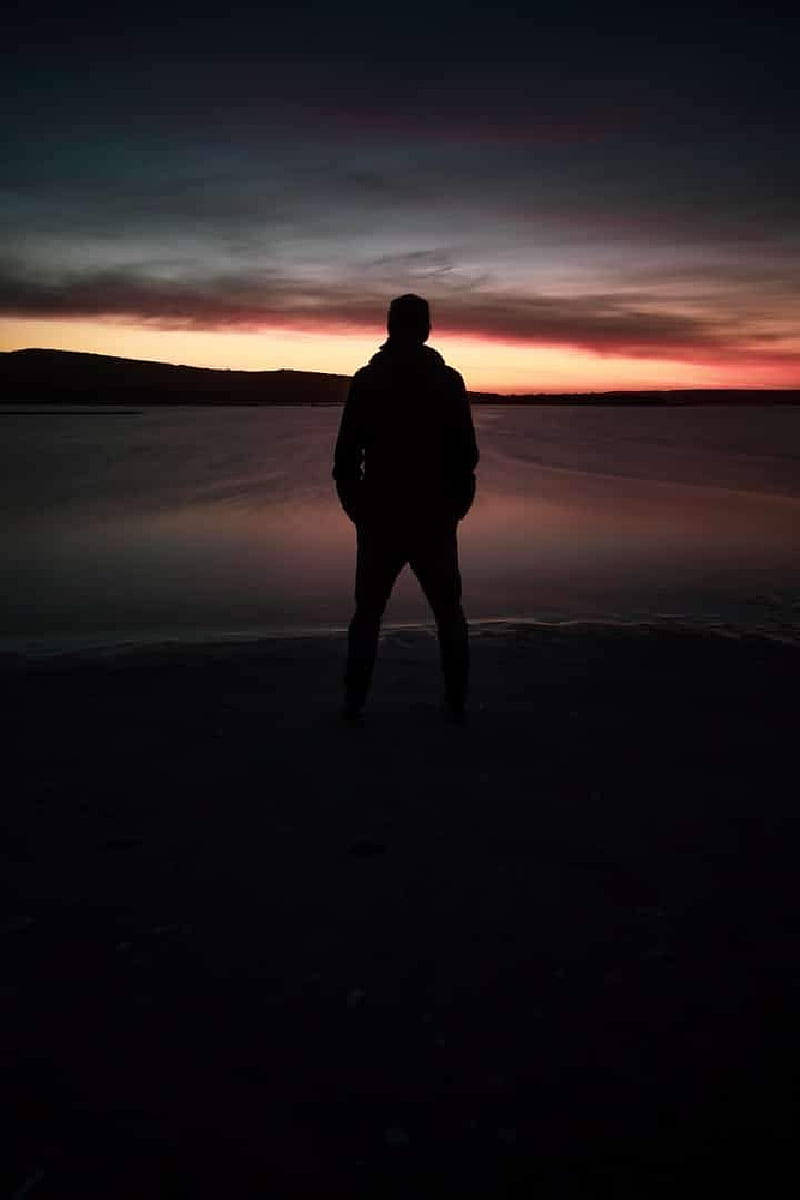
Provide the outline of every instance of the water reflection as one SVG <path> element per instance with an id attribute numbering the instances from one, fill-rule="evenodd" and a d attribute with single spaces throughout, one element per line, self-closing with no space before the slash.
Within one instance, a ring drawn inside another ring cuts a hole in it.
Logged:
<path id="1" fill-rule="evenodd" d="M 328 470 L 339 410 L 153 411 L 122 422 L 60 417 L 56 427 L 4 417 L 4 501 L 13 516 L 0 536 L 3 559 L 0 613 L 7 638 L 164 630 L 168 632 L 342 626 L 350 616 L 354 530 L 336 506 Z M 758 621 L 778 609 L 785 620 L 799 591 L 796 564 L 800 485 L 793 494 L 800 413 L 767 410 L 630 413 L 610 410 L 581 413 L 535 410 L 476 413 L 482 453 L 478 499 L 461 532 L 466 609 L 471 618 L 676 611 Z M 386 621 L 428 621 L 429 615 L 413 578 L 405 572 L 393 594 Z"/>

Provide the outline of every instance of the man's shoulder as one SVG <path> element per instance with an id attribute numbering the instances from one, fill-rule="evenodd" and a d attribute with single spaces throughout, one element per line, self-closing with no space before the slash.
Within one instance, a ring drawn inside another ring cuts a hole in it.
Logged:
<path id="1" fill-rule="evenodd" d="M 461 374 L 455 369 L 447 364 L 443 364 L 443 370 L 448 381 L 454 386 L 464 390 L 464 380 Z"/>
<path id="2" fill-rule="evenodd" d="M 425 347 L 428 354 L 428 368 L 431 373 L 437 375 L 440 380 L 450 387 L 460 389 L 464 389 L 464 380 L 459 372 L 447 364 L 441 354 L 431 347 Z"/>
<path id="3" fill-rule="evenodd" d="M 396 358 L 382 351 L 373 356 L 371 360 L 356 371 L 352 379 L 352 384 L 361 389 L 373 386 L 380 388 L 388 385 L 398 378 L 403 379 L 409 368 L 419 381 L 426 378 L 433 383 L 448 390 L 463 392 L 465 387 L 463 378 L 458 371 L 448 365 L 439 352 L 430 347 L 422 347 L 422 352 L 411 361 Z"/>
<path id="4" fill-rule="evenodd" d="M 356 370 L 351 378 L 348 393 L 348 397 L 351 403 L 356 401 L 364 392 L 368 390 L 372 378 L 369 363 Z"/>

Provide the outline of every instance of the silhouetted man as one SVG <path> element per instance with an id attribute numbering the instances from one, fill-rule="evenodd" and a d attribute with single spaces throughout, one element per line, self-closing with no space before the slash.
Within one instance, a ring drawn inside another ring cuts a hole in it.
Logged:
<path id="1" fill-rule="evenodd" d="M 431 331 L 427 301 L 409 293 L 391 301 L 387 318 L 388 340 L 353 379 L 339 429 L 333 471 L 339 500 L 357 529 L 356 608 L 349 629 L 343 716 L 357 720 L 366 699 L 375 662 L 381 618 L 396 579 L 406 562 L 411 566 L 432 608 L 437 625 L 447 709 L 454 719 L 463 721 L 468 679 L 467 627 L 462 608 L 456 529 L 474 499 L 478 450 L 463 380 L 434 350 L 424 345 Z"/>

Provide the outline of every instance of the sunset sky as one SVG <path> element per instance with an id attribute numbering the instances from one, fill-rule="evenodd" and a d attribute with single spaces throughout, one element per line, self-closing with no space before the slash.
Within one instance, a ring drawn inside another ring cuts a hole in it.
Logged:
<path id="1" fill-rule="evenodd" d="M 0 261 L 0 349 L 46 346 L 232 368 L 294 368 L 351 373 L 378 347 L 388 299 L 407 290 L 429 297 L 435 326 L 430 340 L 476 389 L 515 391 L 694 386 L 800 387 L 800 171 L 798 167 L 798 21 L 773 7 L 442 4 L 131 5 L 33 6 L 15 2 L 4 35 L 0 88 L 4 140 Z"/>

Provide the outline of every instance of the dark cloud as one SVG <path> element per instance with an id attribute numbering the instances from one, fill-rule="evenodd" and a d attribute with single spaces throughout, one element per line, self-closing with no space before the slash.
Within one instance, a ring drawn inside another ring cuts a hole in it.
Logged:
<path id="1" fill-rule="evenodd" d="M 119 270 L 37 281 L 19 277 L 9 266 L 0 273 L 0 314 L 18 317 L 122 319 L 164 329 L 257 331 L 276 327 L 324 331 L 360 330 L 380 335 L 389 294 L 375 284 L 367 288 L 344 284 L 320 284 L 304 287 L 277 272 L 166 280 Z M 800 355 L 784 351 L 776 334 L 754 331 L 732 317 L 689 315 L 666 310 L 656 294 L 600 294 L 572 297 L 466 292 L 457 287 L 426 290 L 432 302 L 435 331 L 439 334 L 465 334 L 537 346 L 569 346 L 604 354 L 720 362 L 800 363 Z"/>

